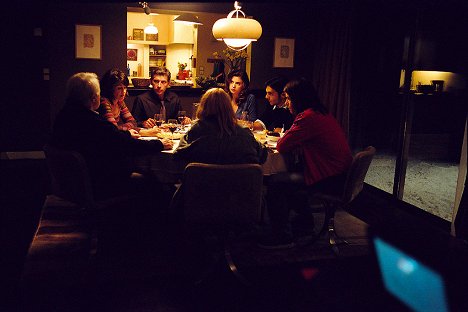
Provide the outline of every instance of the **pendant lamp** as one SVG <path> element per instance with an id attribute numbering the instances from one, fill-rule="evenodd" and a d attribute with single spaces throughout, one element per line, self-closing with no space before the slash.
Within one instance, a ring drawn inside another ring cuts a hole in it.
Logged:
<path id="1" fill-rule="evenodd" d="M 253 19 L 247 18 L 246 17 L 244 12 L 240 10 L 241 8 L 240 4 L 235 0 L 234 6 L 235 10 L 231 11 L 226 18 L 219 19 L 214 24 L 212 29 L 213 35 L 217 40 L 222 41 L 231 49 L 237 51 L 245 49 L 252 41 L 256 41 L 262 35 L 262 28 L 259 22 Z"/>
<path id="2" fill-rule="evenodd" d="M 158 30 L 156 26 L 154 26 L 154 23 L 149 23 L 144 29 L 144 33 L 147 34 L 157 34 L 158 32 Z"/>

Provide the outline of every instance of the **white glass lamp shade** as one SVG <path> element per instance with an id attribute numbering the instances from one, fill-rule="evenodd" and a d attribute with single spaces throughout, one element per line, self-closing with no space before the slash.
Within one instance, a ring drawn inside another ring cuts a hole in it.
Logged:
<path id="1" fill-rule="evenodd" d="M 261 36 L 262 32 L 262 28 L 259 22 L 253 19 L 245 18 L 229 18 L 223 18 L 216 21 L 212 28 L 213 36 L 218 40 L 222 40 L 231 48 L 236 50 L 246 48 L 252 41 L 256 41 Z"/>
<path id="2" fill-rule="evenodd" d="M 145 27 L 144 32 L 146 34 L 157 34 L 158 32 L 157 26 L 156 28 L 153 23 L 149 23 L 149 25 Z"/>

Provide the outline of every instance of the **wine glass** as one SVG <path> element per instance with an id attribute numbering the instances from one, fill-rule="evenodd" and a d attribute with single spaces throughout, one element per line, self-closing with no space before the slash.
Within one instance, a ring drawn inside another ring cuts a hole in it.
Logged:
<path id="1" fill-rule="evenodd" d="M 156 124 L 158 127 L 162 127 L 161 126 L 163 122 L 163 118 L 162 114 L 155 114 L 154 117 Z"/>
<path id="2" fill-rule="evenodd" d="M 183 122 L 186 116 L 186 111 L 185 111 L 182 110 L 178 112 L 178 119 L 180 124 L 183 125 Z"/>
<path id="3" fill-rule="evenodd" d="M 172 141 L 173 139 L 173 134 L 177 129 L 178 125 L 177 124 L 177 120 L 175 119 L 168 119 L 168 125 L 167 125 L 172 134 L 171 137 Z"/>

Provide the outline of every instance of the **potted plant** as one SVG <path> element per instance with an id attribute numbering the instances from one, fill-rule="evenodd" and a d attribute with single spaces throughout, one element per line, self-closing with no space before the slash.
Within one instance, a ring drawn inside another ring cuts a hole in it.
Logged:
<path id="1" fill-rule="evenodd" d="M 247 57 L 248 59 L 248 54 L 245 49 L 243 50 L 237 51 L 227 48 L 221 52 L 224 57 L 223 57 L 225 64 L 227 64 L 229 68 L 229 72 L 233 71 L 234 70 L 245 70 L 246 63 Z M 221 56 L 219 52 L 214 52 L 213 55 L 216 58 L 221 58 Z"/>
<path id="2" fill-rule="evenodd" d="M 187 70 L 184 69 L 187 67 L 187 63 L 182 63 L 178 62 L 178 66 L 179 70 L 177 77 L 178 79 L 183 80 L 187 79 L 189 76 L 189 74 Z"/>

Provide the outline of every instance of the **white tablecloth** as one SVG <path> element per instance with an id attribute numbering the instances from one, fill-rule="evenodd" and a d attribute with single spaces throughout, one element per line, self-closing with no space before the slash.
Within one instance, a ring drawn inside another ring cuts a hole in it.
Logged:
<path id="1" fill-rule="evenodd" d="M 173 159 L 173 154 L 180 141 L 178 140 L 174 140 L 174 145 L 172 150 L 166 150 L 156 154 L 150 155 L 139 156 L 134 159 L 134 170 L 141 173 L 151 173 L 157 177 L 160 182 L 165 183 L 177 183 L 182 176 L 184 169 L 188 162 Z M 271 175 L 280 172 L 286 171 L 286 165 L 283 157 L 280 153 L 276 152 L 269 152 L 266 162 L 262 166 L 264 175 Z M 146 140 L 159 139 L 155 137 L 145 137 L 140 139 Z"/>

